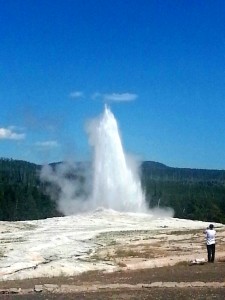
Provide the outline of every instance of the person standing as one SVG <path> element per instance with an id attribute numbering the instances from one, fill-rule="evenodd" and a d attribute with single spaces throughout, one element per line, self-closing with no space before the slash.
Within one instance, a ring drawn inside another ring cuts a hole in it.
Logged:
<path id="1" fill-rule="evenodd" d="M 216 232 L 213 224 L 210 224 L 208 228 L 205 231 L 206 238 L 206 242 L 208 258 L 208 262 L 213 263 L 215 259 L 215 242 Z"/>

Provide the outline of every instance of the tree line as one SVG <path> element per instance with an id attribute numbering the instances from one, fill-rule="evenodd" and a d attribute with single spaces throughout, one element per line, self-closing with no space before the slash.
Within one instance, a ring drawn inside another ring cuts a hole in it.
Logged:
<path id="1" fill-rule="evenodd" d="M 1 158 L 0 161 L 0 220 L 5 221 L 14 221 L 27 220 L 40 219 L 62 215 L 57 210 L 57 206 L 55 202 L 51 200 L 46 191 L 45 185 L 39 179 L 39 174 L 41 166 L 27 162 L 18 160 L 6 159 Z"/>
<path id="2" fill-rule="evenodd" d="M 146 196 L 146 200 L 150 208 L 155 207 L 170 207 L 174 209 L 175 217 L 196 220 L 208 221 L 225 223 L 225 170 L 214 170 L 179 168 L 172 168 L 160 163 L 146 161 L 141 164 L 141 183 Z M 47 192 L 49 183 L 42 182 L 39 175 L 42 166 L 24 161 L 2 158 L 0 161 L 0 220 L 5 221 L 10 221 L 40 219 L 58 216 L 62 216 L 62 214 L 57 208 L 56 200 L 51 199 Z M 75 180 L 80 181 L 78 174 L 71 175 Z M 85 163 L 85 168 L 90 168 L 89 164 Z"/>
<path id="3" fill-rule="evenodd" d="M 149 206 L 150 207 L 172 207 L 175 213 L 174 217 L 195 220 L 209 221 L 225 223 L 225 170 L 211 170 L 199 169 L 177 168 L 168 167 L 162 164 L 154 162 L 142 162 L 142 185 L 144 189 Z"/>

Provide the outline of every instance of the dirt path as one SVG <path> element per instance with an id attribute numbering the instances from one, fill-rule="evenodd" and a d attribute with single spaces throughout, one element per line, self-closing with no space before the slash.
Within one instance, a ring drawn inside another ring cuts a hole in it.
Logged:
<path id="1" fill-rule="evenodd" d="M 44 299 L 48 300 L 55 299 L 101 299 L 161 299 L 210 299 L 224 300 L 225 290 L 225 263 L 207 264 L 201 265 L 196 265 L 192 266 L 186 265 L 180 265 L 151 269 L 123 271 L 111 273 L 91 272 L 79 276 L 71 277 L 43 278 L 20 281 L 1 282 L 0 289 L 15 288 L 21 288 L 20 294 L 1 294 L 0 299 L 19 299 L 23 300 L 28 299 Z M 40 289 L 36 292 L 34 291 L 35 287 Z"/>

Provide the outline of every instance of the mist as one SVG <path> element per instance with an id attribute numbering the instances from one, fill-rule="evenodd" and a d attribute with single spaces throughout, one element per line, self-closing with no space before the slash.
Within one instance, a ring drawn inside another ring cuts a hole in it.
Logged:
<path id="1" fill-rule="evenodd" d="M 134 212 L 145 213 L 154 212 L 149 210 L 145 199 L 145 195 L 142 189 L 141 184 L 139 170 L 140 165 L 132 156 L 125 153 L 117 122 L 113 114 L 109 108 L 105 106 L 104 112 L 98 117 L 89 121 L 86 126 L 86 130 L 90 146 L 92 150 L 92 158 L 89 164 L 76 163 L 71 161 L 58 164 L 44 166 L 41 171 L 41 180 L 47 183 L 47 190 L 52 199 L 56 201 L 58 206 L 59 211 L 66 215 L 71 215 L 82 212 L 95 210 L 100 208 L 105 209 L 110 209 L 122 212 Z M 174 214 L 171 209 L 158 209 L 154 211 L 156 215 L 171 216 Z"/>

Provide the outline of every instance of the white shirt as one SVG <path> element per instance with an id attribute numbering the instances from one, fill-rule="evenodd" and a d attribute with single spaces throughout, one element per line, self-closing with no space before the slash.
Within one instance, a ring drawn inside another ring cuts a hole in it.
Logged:
<path id="1" fill-rule="evenodd" d="M 208 245 L 210 245 L 215 244 L 215 240 L 216 232 L 214 229 L 208 229 L 205 231 L 206 237 L 207 246 Z"/>

